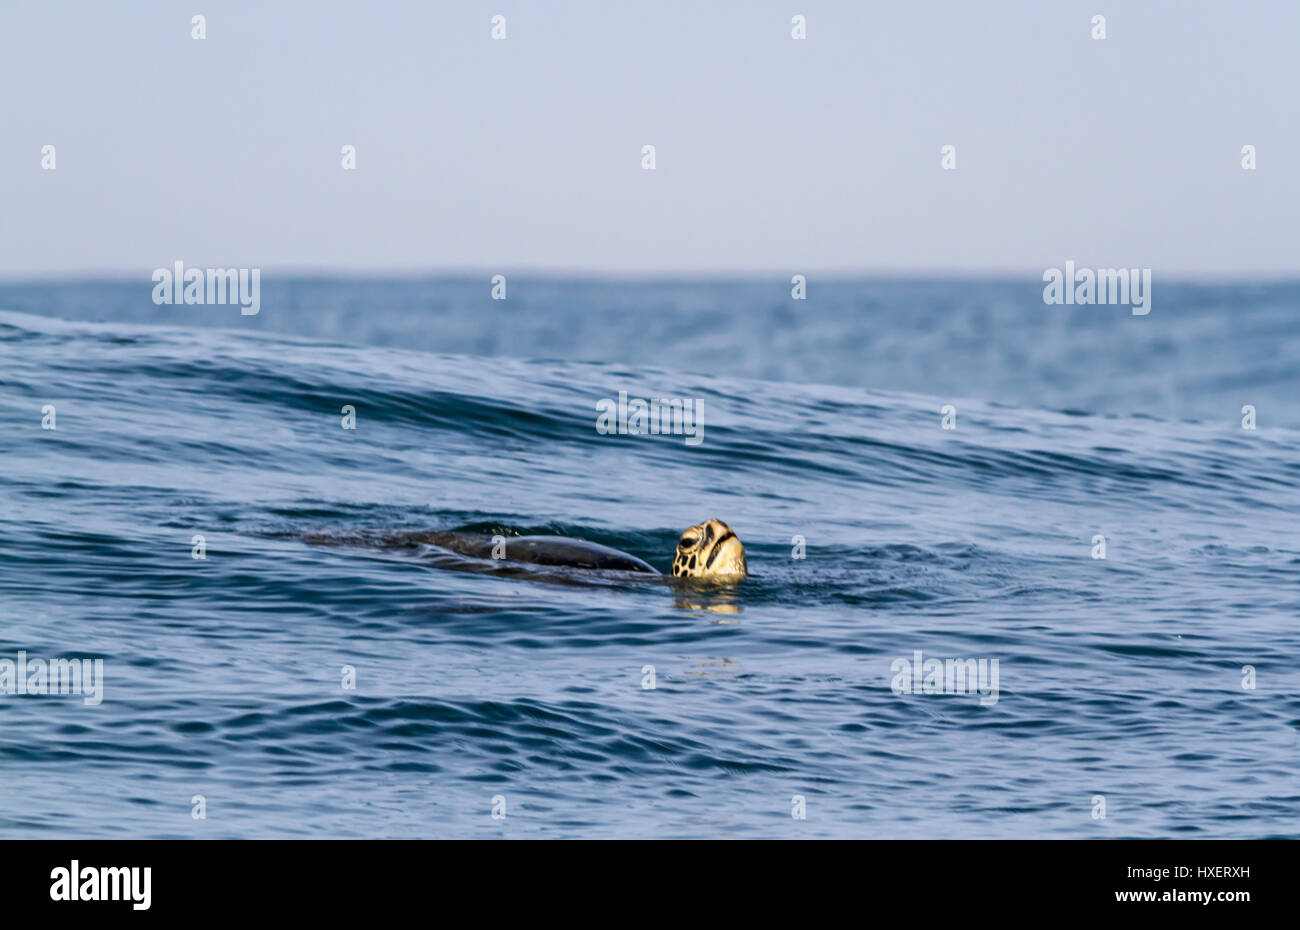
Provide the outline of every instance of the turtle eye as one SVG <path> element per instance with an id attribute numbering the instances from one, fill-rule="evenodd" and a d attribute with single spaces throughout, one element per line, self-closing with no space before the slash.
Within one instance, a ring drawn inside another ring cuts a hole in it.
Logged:
<path id="1" fill-rule="evenodd" d="M 684 535 L 679 542 L 679 547 L 683 549 L 689 549 L 695 546 L 698 542 L 698 537 L 691 535 Z"/>

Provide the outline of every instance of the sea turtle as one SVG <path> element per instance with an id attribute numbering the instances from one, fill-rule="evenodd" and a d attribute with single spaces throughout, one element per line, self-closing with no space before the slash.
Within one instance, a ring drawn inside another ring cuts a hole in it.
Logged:
<path id="1" fill-rule="evenodd" d="M 387 549 L 418 548 L 440 567 L 472 571 L 496 571 L 515 574 L 509 563 L 526 563 L 534 565 L 586 571 L 623 572 L 656 575 L 662 574 L 644 560 L 608 546 L 572 537 L 536 535 L 510 537 L 482 532 L 440 531 L 380 535 L 368 534 L 345 536 L 330 534 L 312 534 L 302 538 L 308 543 L 329 545 L 354 545 Z M 720 520 L 712 519 L 684 530 L 678 542 L 671 572 L 674 577 L 717 580 L 735 580 L 745 576 L 747 569 L 743 545 L 730 527 Z"/>
<path id="2" fill-rule="evenodd" d="M 715 518 L 684 530 L 678 544 L 671 573 L 676 577 L 710 578 L 742 577 L 747 574 L 747 569 L 744 548 L 734 531 L 725 523 Z"/>

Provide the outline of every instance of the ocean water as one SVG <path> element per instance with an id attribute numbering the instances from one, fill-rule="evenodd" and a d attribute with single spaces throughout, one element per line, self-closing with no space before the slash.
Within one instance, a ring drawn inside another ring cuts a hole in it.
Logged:
<path id="1" fill-rule="evenodd" d="M 1046 307 L 1038 281 L 811 281 L 808 302 L 791 302 L 787 282 L 511 279 L 506 302 L 490 301 L 486 280 L 264 280 L 258 316 L 230 307 L 154 307 L 145 279 L 0 285 L 0 658 L 102 658 L 102 703 L 74 694 L 0 694 L 0 834 L 9 837 L 1300 837 L 1300 286 L 1293 283 L 1157 284 L 1149 317 L 1118 307 Z M 746 544 L 751 576 L 730 589 L 615 576 L 567 584 L 446 569 L 404 549 L 308 543 L 304 538 L 458 529 L 573 535 L 620 548 L 667 571 L 679 531 L 710 516 L 727 520 Z M 702 401 L 702 438 L 598 434 L 595 404 L 620 393 Z M 998 675 L 988 693 L 898 693 L 899 667 L 922 658 L 978 660 Z M 1256 408 L 1257 429 L 1242 429 L 1243 405 Z"/>

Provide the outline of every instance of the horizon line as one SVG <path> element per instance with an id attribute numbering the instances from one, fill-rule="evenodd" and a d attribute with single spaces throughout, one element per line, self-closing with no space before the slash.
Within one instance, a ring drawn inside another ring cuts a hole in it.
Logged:
<path id="1" fill-rule="evenodd" d="M 1064 258 L 1060 265 L 1035 268 L 963 268 L 959 267 L 873 268 L 798 268 L 793 266 L 782 271 L 735 268 L 697 269 L 608 269 L 526 266 L 488 268 L 484 266 L 409 267 L 392 268 L 368 266 L 327 267 L 312 265 L 251 266 L 228 263 L 186 263 L 186 268 L 257 268 L 260 274 L 291 280 L 354 280 L 397 281 L 490 278 L 497 274 L 529 280 L 606 281 L 633 283 L 713 282 L 726 281 L 742 282 L 779 281 L 787 285 L 794 274 L 838 282 L 864 281 L 1005 282 L 1043 283 L 1043 273 L 1073 260 L 1077 269 L 1129 267 L 1108 262 L 1097 265 Z M 141 279 L 150 281 L 153 270 L 170 264 L 149 269 L 85 268 L 64 271 L 0 272 L 0 285 L 79 283 L 116 283 Z M 1175 282 L 1210 284 L 1263 283 L 1300 283 L 1300 269 L 1220 270 L 1209 271 L 1180 268 L 1164 272 L 1153 268 L 1153 273 Z"/>

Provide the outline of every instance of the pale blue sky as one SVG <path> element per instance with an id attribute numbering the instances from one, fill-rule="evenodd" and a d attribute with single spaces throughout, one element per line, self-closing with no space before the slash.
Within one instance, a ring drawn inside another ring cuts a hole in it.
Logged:
<path id="1" fill-rule="evenodd" d="M 1152 2 L 651 2 L 36 2 L 4 0 L 0 22 L 0 276 L 92 272 L 143 274 L 172 262 L 306 270 L 682 272 L 1038 272 L 1073 258 L 1080 266 L 1133 266 L 1191 275 L 1300 273 L 1300 2 Z M 940 146 L 957 145 L 958 170 L 940 170 Z M 1242 145 L 1258 146 L 1258 171 L 1240 169 Z M 340 169 L 340 147 L 358 147 L 358 171 Z M 808 40 L 789 38 L 794 13 L 808 16 Z M 507 16 L 509 39 L 490 40 L 490 18 Z M 207 15 L 207 40 L 190 39 L 192 14 Z M 658 170 L 641 170 L 640 149 L 657 146 Z M 1095 13 L 1107 15 L 1107 40 L 1088 36 Z M 39 166 L 44 144 L 57 146 L 57 171 Z"/>

